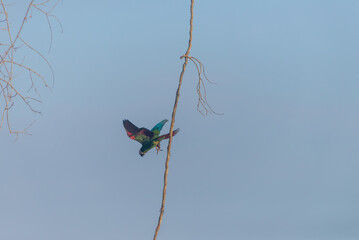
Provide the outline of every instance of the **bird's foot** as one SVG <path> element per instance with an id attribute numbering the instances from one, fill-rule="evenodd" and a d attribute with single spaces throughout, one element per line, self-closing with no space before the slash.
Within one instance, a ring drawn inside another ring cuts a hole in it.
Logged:
<path id="1" fill-rule="evenodd" d="M 162 150 L 161 149 L 159 143 L 157 146 L 156 144 L 157 155 L 159 151 L 164 151 Z"/>

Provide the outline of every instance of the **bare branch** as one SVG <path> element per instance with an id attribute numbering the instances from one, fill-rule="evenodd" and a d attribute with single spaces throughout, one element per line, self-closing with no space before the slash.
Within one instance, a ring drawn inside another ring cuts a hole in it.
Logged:
<path id="1" fill-rule="evenodd" d="M 42 103 L 36 96 L 40 97 L 37 85 L 43 86 L 51 90 L 48 84 L 45 76 L 34 69 L 25 60 L 25 54 L 22 49 L 29 49 L 35 55 L 39 56 L 47 65 L 51 72 L 52 80 L 52 86 L 54 83 L 54 72 L 51 65 L 44 55 L 30 45 L 24 38 L 22 34 L 25 25 L 28 26 L 28 21 L 32 16 L 34 10 L 39 13 L 44 15 L 50 30 L 50 43 L 49 52 L 52 45 L 52 35 L 53 33 L 50 18 L 54 18 L 63 29 L 59 21 L 54 15 L 50 13 L 57 5 L 59 0 L 50 8 L 46 6 L 56 0 L 45 0 L 37 3 L 33 0 L 28 3 L 26 11 L 22 17 L 22 23 L 16 31 L 13 31 L 13 26 L 10 24 L 8 8 L 10 5 L 4 3 L 4 0 L 0 0 L 0 30 L 6 31 L 7 39 L 1 39 L 0 46 L 0 108 L 2 112 L 1 116 L 0 129 L 2 128 L 4 123 L 6 123 L 8 128 L 9 133 L 15 134 L 18 138 L 18 134 L 29 134 L 27 131 L 29 127 L 26 128 L 22 131 L 13 131 L 11 127 L 10 110 L 16 108 L 18 102 L 24 103 L 29 109 L 32 112 L 41 114 L 40 111 L 34 109 L 33 104 L 35 102 Z M 27 92 L 18 87 L 21 83 L 17 73 L 20 72 L 25 69 L 28 73 L 28 80 L 31 85 Z M 33 95 L 35 93 L 35 97 Z"/>

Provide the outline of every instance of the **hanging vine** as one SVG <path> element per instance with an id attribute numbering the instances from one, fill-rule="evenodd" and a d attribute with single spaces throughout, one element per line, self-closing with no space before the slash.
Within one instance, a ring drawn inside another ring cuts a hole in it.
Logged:
<path id="1" fill-rule="evenodd" d="M 162 222 L 164 211 L 166 198 L 167 186 L 167 179 L 169 167 L 170 154 L 173 134 L 172 136 L 174 126 L 176 113 L 178 104 L 183 77 L 189 60 L 193 62 L 196 67 L 198 75 L 198 79 L 197 90 L 198 98 L 197 109 L 202 115 L 210 113 L 219 114 L 212 110 L 211 106 L 208 104 L 206 96 L 206 88 L 202 76 L 209 82 L 213 84 L 213 82 L 209 81 L 205 73 L 204 66 L 201 61 L 194 57 L 189 56 L 192 45 L 193 21 L 193 14 L 194 0 L 191 0 L 190 11 L 190 25 L 188 47 L 186 52 L 180 59 L 184 58 L 184 62 L 182 66 L 182 70 L 180 74 L 178 86 L 176 93 L 174 105 L 173 109 L 169 134 L 170 134 L 169 140 L 167 148 L 167 153 L 165 165 L 164 180 L 160 213 L 158 220 L 157 226 L 155 231 L 153 240 L 156 240 Z"/>

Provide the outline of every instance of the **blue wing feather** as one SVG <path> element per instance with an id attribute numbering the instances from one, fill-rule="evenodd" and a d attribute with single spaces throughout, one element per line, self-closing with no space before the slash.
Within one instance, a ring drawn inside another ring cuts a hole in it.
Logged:
<path id="1" fill-rule="evenodd" d="M 166 119 L 164 120 L 163 120 L 154 126 L 151 130 L 154 134 L 154 137 L 158 137 L 164 125 L 168 120 Z"/>

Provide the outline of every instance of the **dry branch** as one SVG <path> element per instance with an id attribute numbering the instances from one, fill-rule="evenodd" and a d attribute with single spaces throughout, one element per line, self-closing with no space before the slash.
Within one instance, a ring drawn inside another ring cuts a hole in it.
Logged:
<path id="1" fill-rule="evenodd" d="M 35 0 L 31 0 L 27 7 L 22 19 L 21 24 L 15 32 L 14 27 L 11 23 L 8 11 L 9 5 L 5 4 L 5 0 L 0 0 L 0 31 L 3 31 L 7 35 L 7 39 L 3 38 L 0 41 L 0 94 L 0 112 L 2 110 L 0 126 L 0 131 L 4 123 L 6 124 L 9 132 L 17 135 L 20 133 L 28 134 L 27 131 L 30 125 L 21 131 L 13 131 L 11 125 L 10 110 L 16 107 L 18 102 L 26 105 L 32 113 L 41 113 L 32 106 L 32 101 L 41 102 L 37 97 L 40 97 L 37 85 L 41 85 L 51 90 L 45 77 L 31 66 L 23 61 L 26 54 L 22 52 L 22 49 L 32 51 L 36 55 L 42 58 L 44 62 L 48 65 L 52 75 L 52 81 L 54 81 L 54 73 L 52 68 L 46 57 L 30 45 L 25 39 L 22 33 L 25 26 L 28 26 L 29 19 L 32 15 L 32 9 L 34 9 L 45 16 L 50 30 L 50 45 L 49 50 L 51 49 L 52 41 L 52 29 L 50 21 L 50 18 L 54 18 L 58 23 L 58 20 L 51 12 L 60 0 L 57 0 L 52 6 L 48 6 L 55 0 L 46 0 L 37 4 Z M 31 87 L 26 91 L 22 90 L 19 86 L 24 85 L 22 84 L 16 73 L 24 70 L 28 72 L 28 79 L 31 85 Z M 36 97 L 32 95 L 36 93 Z"/>
<path id="2" fill-rule="evenodd" d="M 224 114 L 215 112 L 209 104 L 207 100 L 207 93 L 206 86 L 203 80 L 202 76 L 204 76 L 207 81 L 208 82 L 212 84 L 216 84 L 216 83 L 209 80 L 206 75 L 205 70 L 203 63 L 196 58 L 195 57 L 187 56 L 186 57 L 185 55 L 180 58 L 187 58 L 191 60 L 194 64 L 196 68 L 198 76 L 198 81 L 197 86 L 196 88 L 198 97 L 197 110 L 203 115 L 207 115 L 208 113 L 212 113 L 218 115 L 222 115 Z"/>
<path id="3" fill-rule="evenodd" d="M 162 196 L 162 200 L 160 212 L 156 229 L 155 231 L 153 240 L 156 240 L 162 222 L 164 211 L 166 198 L 167 184 L 167 180 L 169 165 L 171 145 L 172 143 L 173 131 L 178 102 L 180 94 L 180 91 L 184 74 L 189 60 L 193 62 L 197 70 L 198 76 L 197 92 L 198 96 L 197 110 L 203 115 L 209 113 L 220 114 L 215 112 L 207 102 L 207 98 L 206 87 L 202 77 L 203 75 L 209 83 L 216 84 L 208 79 L 205 73 L 204 65 L 197 58 L 189 56 L 192 45 L 193 21 L 193 12 L 194 0 L 191 0 L 190 11 L 190 23 L 189 38 L 188 47 L 186 52 L 180 59 L 184 58 L 184 62 L 182 66 L 182 70 L 180 74 L 178 86 L 176 93 L 174 106 L 173 108 L 171 121 L 169 142 L 168 143 L 166 160 L 165 164 L 164 181 Z"/>
<path id="4" fill-rule="evenodd" d="M 180 95 L 180 91 L 185 70 L 188 62 L 188 58 L 186 57 L 184 62 L 182 66 L 182 70 L 179 78 L 179 82 L 178 87 L 176 93 L 175 101 L 172 113 L 169 142 L 168 143 L 166 161 L 165 165 L 164 182 L 162 197 L 162 202 L 157 226 L 155 232 L 153 240 L 156 240 L 162 221 L 164 210 L 166 197 L 167 183 L 167 178 L 169 166 L 170 153 L 173 134 L 172 135 L 174 126 L 176 112 L 179 98 Z M 190 25 L 189 38 L 188 47 L 186 52 L 184 56 L 188 56 L 190 52 L 192 44 L 193 21 L 193 10 L 194 0 L 191 0 L 190 13 Z"/>

